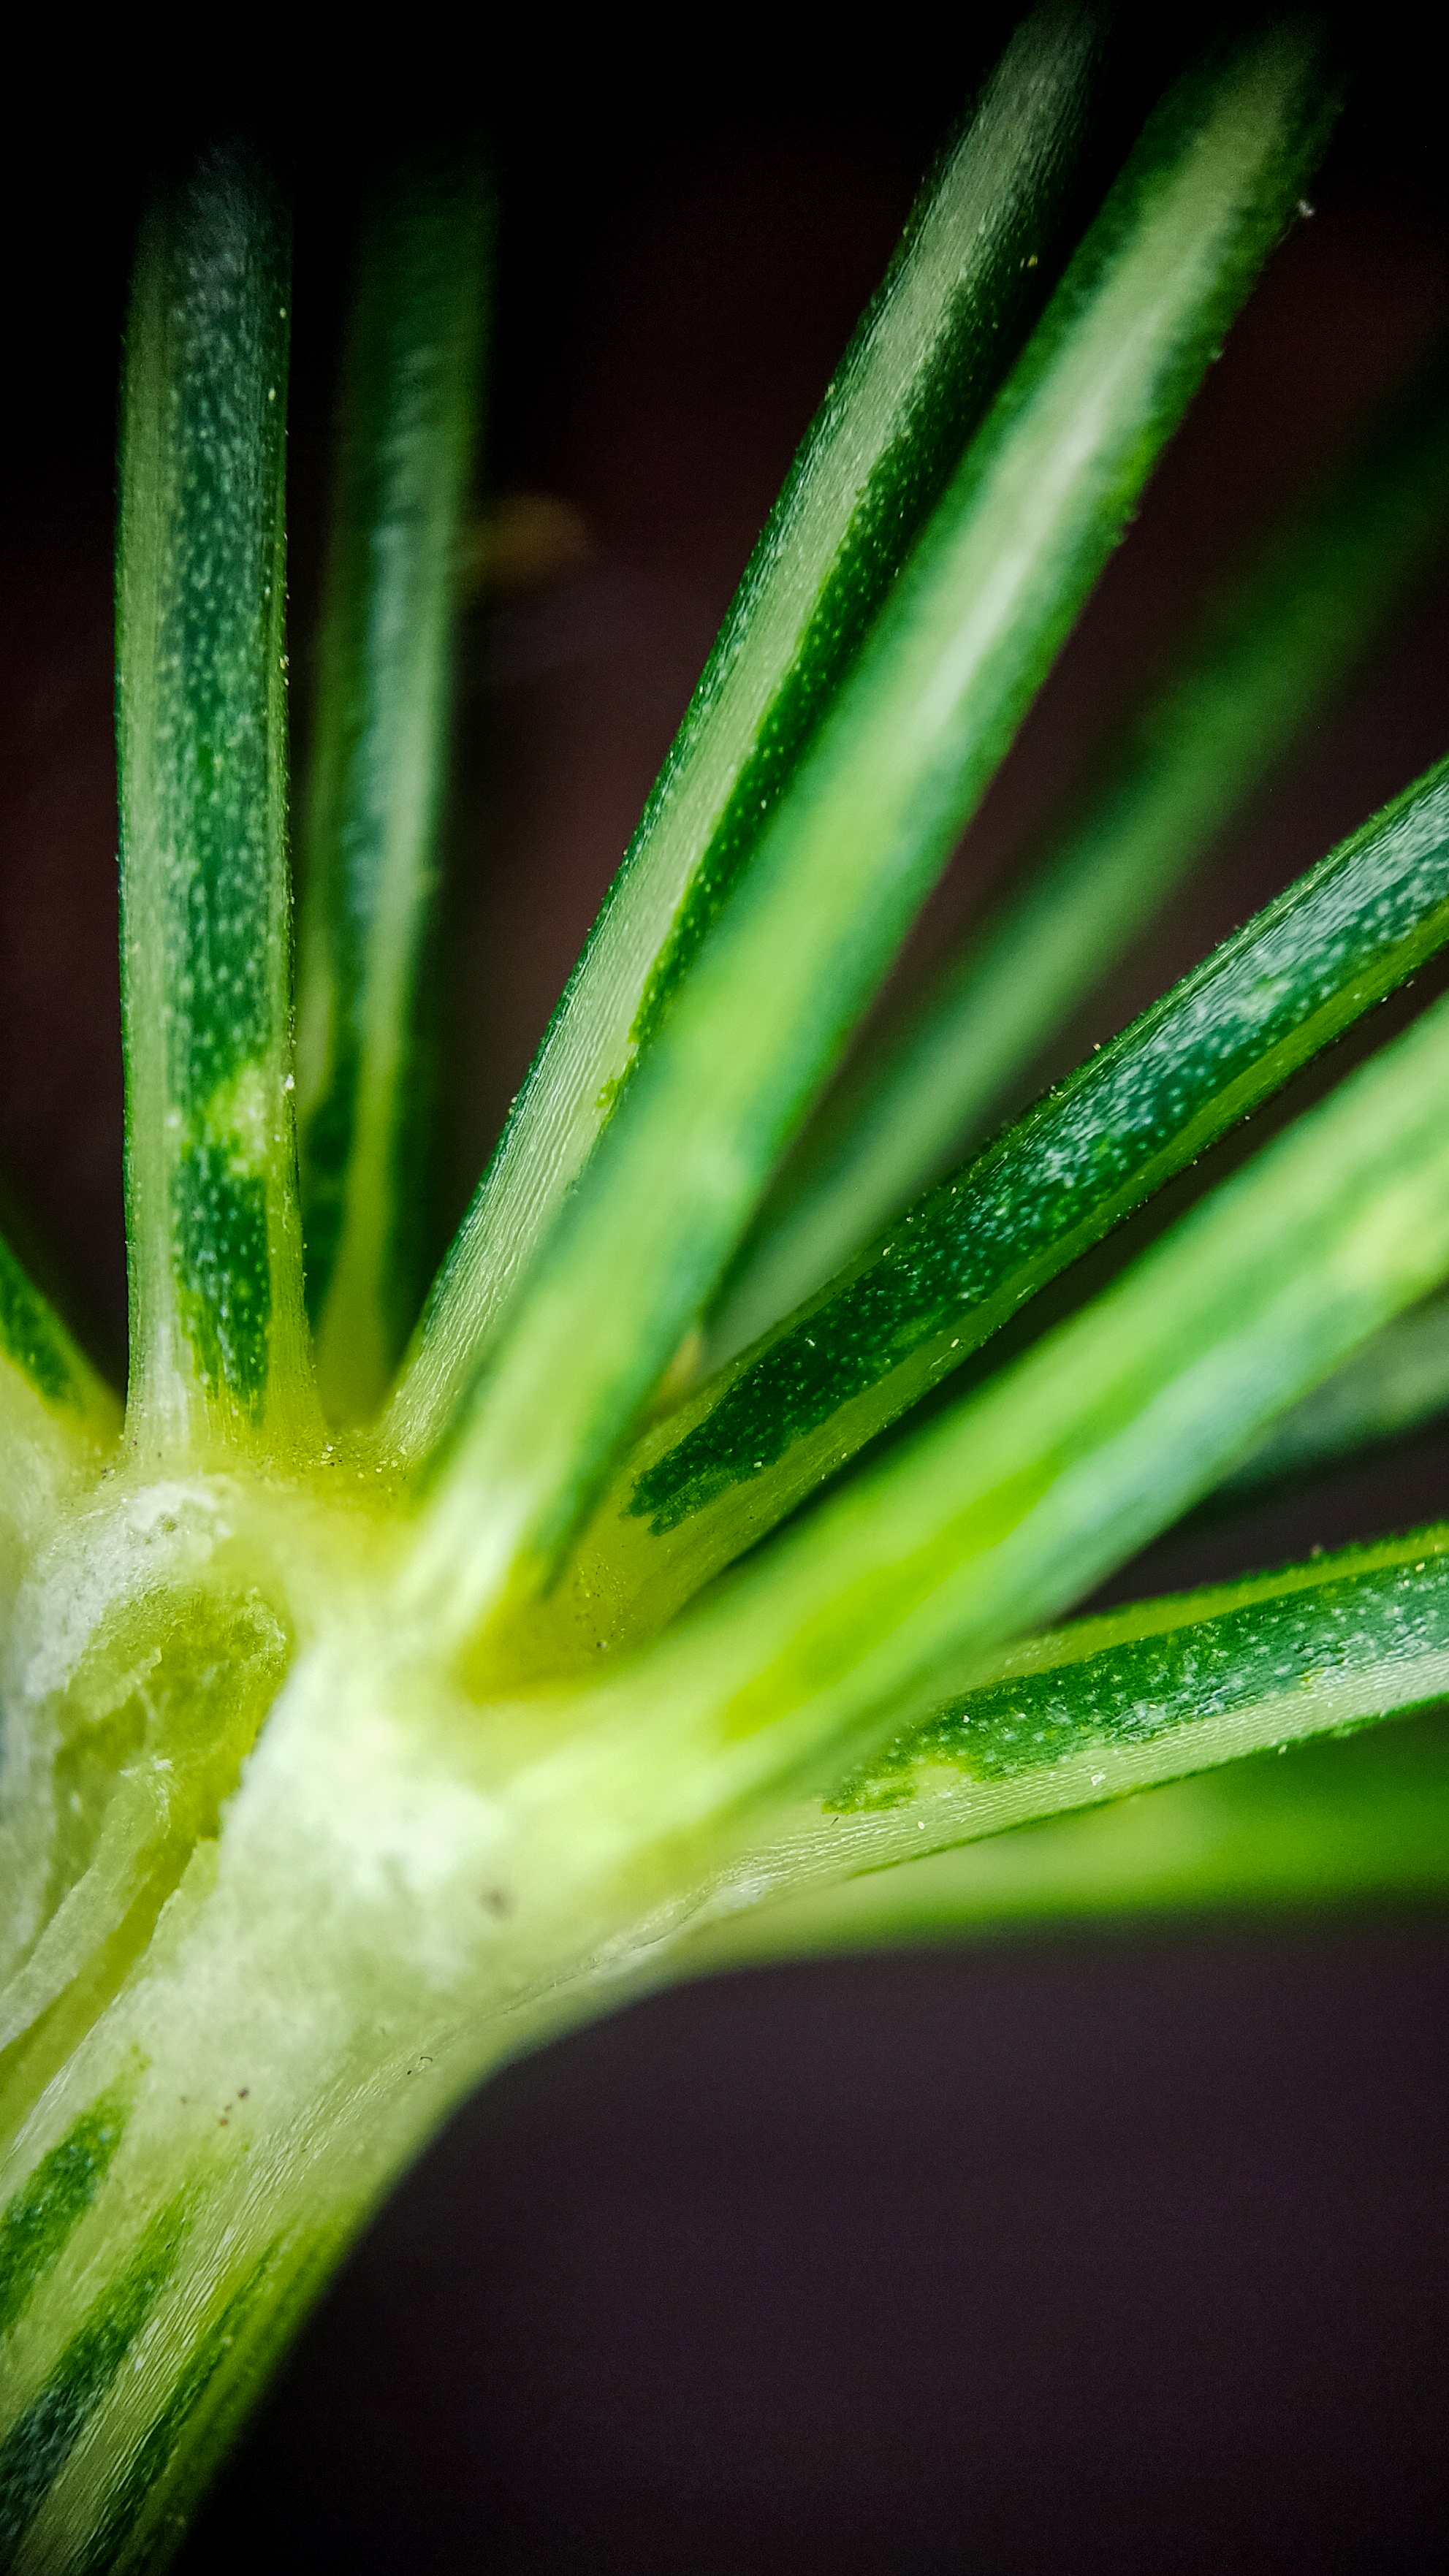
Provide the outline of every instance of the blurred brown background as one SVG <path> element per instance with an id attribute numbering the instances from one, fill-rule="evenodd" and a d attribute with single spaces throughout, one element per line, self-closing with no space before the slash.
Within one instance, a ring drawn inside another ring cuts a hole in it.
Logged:
<path id="1" fill-rule="evenodd" d="M 1350 1918 L 991 1945 L 871 1964 L 756 1973 L 652 2003 L 512 2071 L 463 2113 L 362 2245 L 311 2326 L 181 2563 L 214 2576 L 286 2547 L 320 2568 L 660 2571 L 1431 2569 L 1449 2562 L 1446 1926 Z M 478 502 L 543 535 L 468 618 L 460 708 L 447 1027 L 452 1100 L 439 1227 L 461 1206 L 599 901 L 764 514 L 935 147 L 1005 21 L 982 12 L 931 58 L 812 60 L 806 29 L 737 30 L 704 76 L 623 39 L 427 60 L 389 90 L 310 77 L 280 110 L 242 67 L 193 77 L 175 114 L 146 82 L 47 104 L 14 194 L 0 637 L 0 1161 L 94 1344 L 119 1367 L 124 1331 L 109 602 L 115 376 L 131 229 L 150 160 L 219 112 L 259 119 L 295 167 L 299 222 L 292 444 L 294 676 L 300 766 L 345 247 L 359 173 L 426 118 L 425 74 L 493 123 L 503 218 L 488 457 Z M 1449 208 L 1428 75 L 1384 18 L 1321 184 L 1204 391 L 901 970 L 907 977 L 1001 877 L 1226 557 L 1403 376 L 1449 308 Z M 1062 1046 L 1071 1062 L 1446 747 L 1449 574 L 1431 567 L 1383 652 Z M 1446 1441 L 1433 1437 L 1239 1523 L 1178 1533 L 1121 1586 L 1188 1579 L 1420 1519 L 1445 1507 Z"/>

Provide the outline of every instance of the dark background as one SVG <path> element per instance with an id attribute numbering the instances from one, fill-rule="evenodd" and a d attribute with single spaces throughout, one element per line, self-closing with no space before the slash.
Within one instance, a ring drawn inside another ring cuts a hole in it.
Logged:
<path id="1" fill-rule="evenodd" d="M 1021 1943 L 731 1978 L 644 2005 L 507 2073 L 462 2114 L 359 2249 L 310 2327 L 181 2562 L 213 2576 L 284 2548 L 322 2568 L 680 2570 L 1430 2569 L 1448 2562 L 1445 1925 L 1376 1917 Z M 555 559 L 469 614 L 461 689 L 447 1029 L 453 1101 L 439 1220 L 464 1200 L 618 858 L 760 522 L 937 143 L 1005 21 L 979 12 L 946 50 L 812 61 L 803 35 L 732 25 L 706 68 L 542 31 L 533 50 L 428 57 L 461 116 L 490 111 L 503 213 L 485 502 L 528 492 L 567 506 Z M 96 1347 L 119 1367 L 124 1333 L 109 595 L 116 367 L 130 239 L 149 165 L 212 117 L 252 118 L 293 165 L 299 211 L 292 450 L 293 670 L 301 767 L 339 309 L 358 176 L 427 120 L 421 77 L 299 76 L 281 108 L 244 61 L 192 66 L 180 97 L 129 66 L 85 93 L 43 85 L 7 174 L 9 391 L 0 423 L 5 572 L 0 614 L 0 1158 L 38 1241 Z M 1229 553 L 1400 380 L 1447 311 L 1449 216 L 1431 73 L 1390 15 L 1374 22 L 1354 106 L 1320 182 L 1208 384 L 906 961 L 908 975 L 1005 872 Z M 1061 1046 L 1068 1063 L 1445 748 L 1449 577 L 1432 567 L 1376 660 Z M 1433 1438 L 1234 1524 L 1179 1532 L 1119 1588 L 1216 1572 L 1422 1519 L 1443 1506 L 1445 1443 Z"/>

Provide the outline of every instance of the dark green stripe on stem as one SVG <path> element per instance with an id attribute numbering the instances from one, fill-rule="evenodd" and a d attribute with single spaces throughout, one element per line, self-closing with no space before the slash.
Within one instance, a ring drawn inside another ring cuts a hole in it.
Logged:
<path id="1" fill-rule="evenodd" d="M 35 2518 L 89 2419 L 102 2402 L 172 2276 L 187 2222 L 184 2200 L 177 2199 L 153 2221 L 120 2279 L 95 2302 L 84 2323 L 0 2446 L 0 2565 Z"/>
<path id="2" fill-rule="evenodd" d="M 118 590 L 124 1009 L 133 1386 L 148 1439 L 161 1448 L 276 1429 L 305 1402 L 290 1066 L 289 901 L 285 843 L 286 794 L 283 477 L 289 322 L 289 223 L 268 175 L 243 152 L 215 152 L 155 201 L 142 232 L 127 345 Z"/>
<path id="3" fill-rule="evenodd" d="M 226 2363 L 245 2328 L 275 2259 L 275 2245 L 261 2256 L 200 2336 L 169 2397 L 129 2460 L 81 2567 L 80 2576 L 113 2576 L 157 2486 L 169 2470 L 197 2410 Z M 166 2535 L 153 2531 L 151 2538 L 160 2544 L 180 2537 L 180 2525 Z"/>
<path id="4" fill-rule="evenodd" d="M 38 2286 L 60 2257 L 69 2238 L 92 2203 L 120 2143 L 125 2123 L 125 2106 L 115 2097 L 104 2097 L 78 2119 L 63 2139 L 46 2154 L 0 2214 L 0 2336 L 17 2323 Z"/>

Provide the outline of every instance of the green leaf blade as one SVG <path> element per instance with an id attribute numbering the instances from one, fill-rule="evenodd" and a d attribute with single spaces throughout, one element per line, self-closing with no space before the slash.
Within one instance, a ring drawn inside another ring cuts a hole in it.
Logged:
<path id="1" fill-rule="evenodd" d="M 1254 1735 L 1277 1744 L 1335 1727 L 1365 1723 L 1442 1698 L 1449 1685 L 1449 1538 L 1439 1527 L 1207 1593 L 1136 1605 L 1132 1612 L 1101 1614 L 1003 1659 L 1010 1667 L 999 1682 L 984 1682 L 853 1776 L 827 1803 L 842 1815 L 896 1807 L 930 1794 L 954 1768 L 961 1782 L 987 1793 L 1086 1761 L 1088 1788 L 1130 1785 L 1139 1755 L 1156 1764 L 1209 1759 L 1220 1743 Z"/>
<path id="2" fill-rule="evenodd" d="M 1449 516 L 1449 392 L 1440 360 L 1315 501 L 1280 528 L 1216 601 L 1166 683 L 1156 688 L 1067 818 L 1048 834 L 1039 866 L 960 956 L 948 960 L 906 1022 L 865 1054 L 803 1137 L 747 1240 L 708 1334 L 712 1362 L 722 1362 L 804 1301 L 957 1156 L 1056 1028 L 1147 925 L 1376 636 L 1388 615 L 1442 545 Z"/>
<path id="3" fill-rule="evenodd" d="M 1449 1530 L 1440 1524 L 1399 1539 L 1348 1549 L 1270 1574 L 1132 1604 L 1032 1638 L 986 1661 L 976 1686 L 897 1739 L 829 1796 L 791 1809 L 786 1830 L 725 1879 L 704 1914 L 725 1928 L 773 1887 L 821 1939 L 848 1935 L 853 1913 L 883 1937 L 898 1928 L 1031 1919 L 1033 1911 L 1109 1916 L 1146 1905 L 1311 1900 L 1336 1892 L 1439 1892 L 1449 1877 L 1449 1855 L 1433 1846 L 1449 1784 L 1445 1722 L 1393 1727 L 1364 1750 L 1384 1803 L 1360 1817 L 1350 1768 L 1309 1770 L 1306 1814 L 1293 1813 L 1304 1775 L 1263 1770 L 1252 1758 L 1406 1716 L 1449 1698 Z M 1204 1801 L 1179 1800 L 1187 1835 L 1155 1797 L 1095 1829 L 1086 1811 L 1226 1765 Z M 913 1862 L 1007 1833 L 1004 1859 L 942 1875 L 935 1896 L 909 1886 Z M 1080 1820 L 1061 1846 L 1015 1829 L 1055 1816 Z M 769 1913 L 725 1933 L 726 1946 L 772 1940 Z M 861 1872 L 888 1875 L 895 1887 L 852 1899 Z"/>
<path id="4" fill-rule="evenodd" d="M 290 1046 L 290 899 L 287 873 L 283 483 L 289 310 L 288 225 L 268 179 L 244 157 L 215 154 L 154 206 L 142 235 L 128 344 L 118 578 L 124 1026 L 127 1076 L 127 1214 L 132 1306 L 132 1411 L 144 1438 L 161 1451 L 222 1450 L 310 1436 L 313 1404 L 302 1305 Z"/>
<path id="5" fill-rule="evenodd" d="M 1210 1488 L 1271 1418 L 1449 1271 L 1449 1004 L 1441 1004 L 1179 1223 L 1110 1290 L 956 1410 L 921 1428 L 785 1532 L 650 1648 L 622 1660 L 617 1679 L 596 1686 L 637 1735 L 655 1729 L 660 1804 L 712 1766 L 721 1797 L 756 1798 L 791 1772 L 845 1767 L 856 1736 L 863 1757 L 895 1727 L 912 1727 L 986 1676 L 995 1651 L 1081 1597 Z M 1229 1725 L 1224 1751 L 1254 1748 Z"/>
<path id="6" fill-rule="evenodd" d="M 1216 1491 L 1222 1500 L 1254 1497 L 1268 1487 L 1420 1429 L 1449 1410 L 1449 1307 L 1441 1296 L 1392 1322 L 1343 1368 L 1291 1410 Z"/>
<path id="7" fill-rule="evenodd" d="M 1315 43 L 1278 27 L 1177 89 L 1152 123 L 926 534 L 740 890 L 638 1077 L 485 1379 L 475 1419 L 438 1485 L 414 1562 L 413 1599 L 458 1638 L 505 1599 L 522 1604 L 546 1586 L 619 1441 L 711 1290 L 766 1177 L 890 958 L 1109 553 L 1124 514 L 1284 220 L 1324 126 Z"/>
<path id="8" fill-rule="evenodd" d="M 1392 803 L 963 1169 L 892 1226 L 886 1239 L 754 1353 L 746 1353 L 649 1434 L 607 1498 L 581 1551 L 575 1589 L 627 1607 L 627 1627 L 651 1626 L 800 1502 L 818 1483 L 980 1347 L 1022 1304 L 1423 962 L 1449 935 L 1449 762 Z"/>
<path id="9" fill-rule="evenodd" d="M 415 1458 L 440 1438 L 504 1308 L 608 1121 L 633 1060 L 760 838 L 913 538 L 1028 329 L 1051 271 L 1051 250 L 1085 157 L 1087 112 L 1099 84 L 1103 39 L 1091 11 L 1054 6 L 1036 11 L 1007 50 L 973 119 L 918 209 L 891 270 L 838 371 L 758 546 L 605 907 L 436 1286 L 387 1424 L 390 1442 Z"/>
<path id="10" fill-rule="evenodd" d="M 103 1451 L 113 1443 L 121 1425 L 115 1396 L 80 1350 L 65 1325 L 7 1243 L 0 1236 L 0 1441 L 11 1444 L 17 1459 L 24 1449 L 42 1442 L 78 1452 Z"/>
<path id="11" fill-rule="evenodd" d="M 437 845 L 448 742 L 459 535 L 477 436 L 489 206 L 480 173 L 462 165 L 408 167 L 380 192 L 365 229 L 353 308 L 323 641 L 301 925 L 298 1072 L 308 1300 L 316 1331 L 320 1391 L 331 1418 L 357 1422 L 380 1403 L 421 1304 L 428 1244 L 417 1214 L 427 1167 L 429 1110 L 427 961 L 437 880 Z"/>
<path id="12" fill-rule="evenodd" d="M 89 1489 L 113 1458 L 122 1428 L 121 1408 L 111 1388 L 99 1376 L 8 1244 L 0 1236 L 0 1608 L 8 1614 L 28 1556 L 54 1526 L 56 1512 L 67 1498 Z M 11 1827 L 0 1812 L 0 1871 L 5 1860 Z"/>
<path id="13" fill-rule="evenodd" d="M 123 2135 L 127 2107 L 119 2097 L 107 2097 L 92 2105 L 39 2164 L 0 2212 L 0 2338 L 8 2333 L 26 2309 L 37 2288 L 57 2262 L 71 2234 L 92 2203 Z"/>
<path id="14" fill-rule="evenodd" d="M 1048 1929 L 1103 1930 L 1233 1915 L 1322 1917 L 1346 1909 L 1443 1906 L 1449 1890 L 1449 1725 L 1440 1707 L 1338 1740 L 1308 1737 L 1160 1787 L 1052 1816 L 1019 1829 L 872 1866 L 866 1861 L 839 1879 L 803 1871 L 797 1888 L 787 1876 L 777 1897 L 737 1904 L 744 1887 L 726 1888 L 708 1905 L 686 1957 L 701 1968 Z"/>

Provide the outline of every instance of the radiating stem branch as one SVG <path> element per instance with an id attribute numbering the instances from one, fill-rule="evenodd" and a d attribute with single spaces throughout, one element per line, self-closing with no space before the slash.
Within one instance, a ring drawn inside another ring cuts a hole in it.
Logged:
<path id="1" fill-rule="evenodd" d="M 653 1627 L 990 1338 L 1024 1303 L 1414 970 L 1449 937 L 1449 764 L 1442 764 L 1279 898 L 976 1158 L 890 1226 L 887 1236 L 786 1323 L 699 1389 L 638 1444 L 581 1540 L 570 1581 L 569 1612 L 591 1643 Z"/>
<path id="2" fill-rule="evenodd" d="M 915 1843 L 899 1861 L 866 1857 L 871 1835 L 862 1818 L 858 1850 L 843 1819 L 819 1806 L 800 1815 L 788 1846 L 742 1867 L 701 1911 L 699 1936 L 674 1954 L 674 1969 L 700 1969 L 1064 1925 L 1114 1927 L 1186 1914 L 1292 1912 L 1316 1916 L 1348 1906 L 1442 1905 L 1449 1896 L 1449 1728 L 1442 1708 L 1356 1733 L 1349 1741 L 1274 1738 L 1264 1752 L 1150 1791 L 1095 1792 L 1107 1805 L 1077 1806 L 1018 1830 L 925 1852 L 938 1822 L 934 1801 L 894 1820 Z M 1211 1748 L 1183 1737 L 1176 1754 L 1195 1762 Z M 772 1860 L 784 1870 L 777 1895 L 770 1895 Z M 974 1832 L 963 1788 L 959 1821 Z"/>
<path id="3" fill-rule="evenodd" d="M 1216 601 L 1178 666 L 1154 692 L 1046 846 L 1026 884 L 937 976 L 905 1021 L 866 1051 L 802 1139 L 746 1242 L 708 1337 L 717 1364 L 811 1294 L 965 1148 L 1062 1022 L 1144 929 L 1378 633 L 1405 590 L 1441 551 L 1449 521 L 1449 380 L 1442 357 L 1322 494 L 1277 533 Z"/>
<path id="4" fill-rule="evenodd" d="M 1368 1548 L 1346 1548 L 1307 1564 L 1080 1619 L 996 1656 L 972 1689 L 898 1740 L 829 1798 L 795 1807 L 776 1838 L 726 1876 L 703 1913 L 724 1923 L 772 1896 L 821 1899 L 801 1913 L 824 1938 L 836 1892 L 862 1872 L 891 1874 L 902 1918 L 926 1925 L 932 1897 L 900 1882 L 900 1866 L 1051 1814 L 1066 1814 L 1269 1747 L 1280 1749 L 1449 1696 L 1449 1528 L 1439 1525 Z M 1320 1800 L 1297 1835 L 1283 1825 L 1280 1775 L 1255 1790 L 1251 1771 L 1218 1789 L 1205 1842 L 1159 1842 L 1148 1815 L 1140 1834 L 1107 1832 L 1067 1846 L 1066 1905 L 1104 1913 L 1158 1901 L 1234 1901 L 1245 1893 L 1292 1901 L 1317 1892 L 1304 1858 L 1335 1861 L 1347 1887 L 1364 1871 L 1351 1764 L 1334 1796 L 1319 1765 Z M 1443 1722 L 1426 1738 L 1426 1776 L 1394 1727 L 1368 1773 L 1387 1776 L 1401 1827 L 1417 1784 L 1432 1803 L 1401 1851 L 1399 1887 L 1447 1886 L 1449 1854 L 1428 1870 L 1428 1836 L 1440 1837 L 1449 1787 Z M 1013 1843 L 1010 1856 L 938 1881 L 938 1925 L 951 1921 L 951 1892 L 963 1923 L 1012 1912 L 1027 1891 L 1052 1892 L 1052 1850 Z M 1379 1851 L 1368 1877 L 1395 1887 L 1392 1856 Z M 887 1892 L 860 1919 L 888 1927 L 893 1899 Z M 769 1911 L 739 1935 L 769 1945 Z"/>
<path id="5" fill-rule="evenodd" d="M 1028 19 L 987 84 L 978 109 L 916 210 L 895 261 L 834 378 L 754 555 L 610 896 L 435 1290 L 388 1428 L 392 1444 L 419 1456 L 440 1437 L 504 1308 L 607 1122 L 623 1079 L 780 800 L 915 535 L 1036 315 L 1059 260 L 1062 225 L 1082 169 L 1104 50 L 1094 11 L 1052 3 Z"/>
<path id="6" fill-rule="evenodd" d="M 840 1780 L 856 1742 L 867 1757 L 895 1727 L 913 1729 L 992 1674 L 995 1652 L 1079 1598 L 1208 1490 L 1272 1416 L 1449 1271 L 1449 1002 L 1442 1002 L 1176 1225 L 1103 1296 L 966 1402 L 916 1432 L 818 1506 L 596 1690 L 662 1819 L 733 1791 L 744 1802 L 799 1775 L 803 1790 Z M 1264 1733 L 1225 1731 L 1215 1760 L 1294 1731 L 1276 1712 Z M 990 1806 L 1001 1825 L 1067 1802 L 1050 1798 Z M 1449 1659 L 1434 1666 L 1409 1696 L 1435 1696 L 1449 1685 Z M 585 1751 L 606 1762 L 610 1728 L 595 1727 Z M 586 1753 L 559 1755 L 558 1775 L 574 1777 Z M 1346 1718 L 1397 1704 L 1389 1697 L 1337 1712 Z M 1211 1717 L 1210 1693 L 1192 1704 Z"/>
<path id="7" fill-rule="evenodd" d="M 378 192 L 363 237 L 344 384 L 339 467 L 324 622 L 301 924 L 298 1070 L 308 1301 L 316 1330 L 319 1385 L 329 1415 L 357 1421 L 379 1404 L 422 1301 L 429 1247 L 425 1219 L 433 1102 L 426 981 L 449 726 L 459 522 L 467 497 L 478 410 L 488 220 L 485 191 L 476 169 L 413 164 Z"/>
<path id="8" fill-rule="evenodd" d="M 872 632 L 869 643 L 615 1117 L 485 1378 L 476 1408 L 435 1493 L 415 1565 L 412 1601 L 459 1638 L 507 1597 L 521 1605 L 546 1587 L 619 1442 L 713 1287 L 764 1183 L 888 965 L 1109 554 L 1120 524 L 1286 218 L 1325 127 L 1318 46 L 1301 28 L 1272 27 L 1178 87 L 1150 125 Z"/>
<path id="9" fill-rule="evenodd" d="M 268 176 L 243 153 L 215 152 L 152 204 L 140 246 L 126 357 L 118 586 L 124 1024 L 127 1083 L 127 1212 L 132 1318 L 131 1407 L 136 1436 L 161 1455 L 212 1454 L 295 1442 L 310 1429 L 312 1402 L 302 1302 L 291 1073 L 286 793 L 283 480 L 288 346 L 288 224 Z"/>

